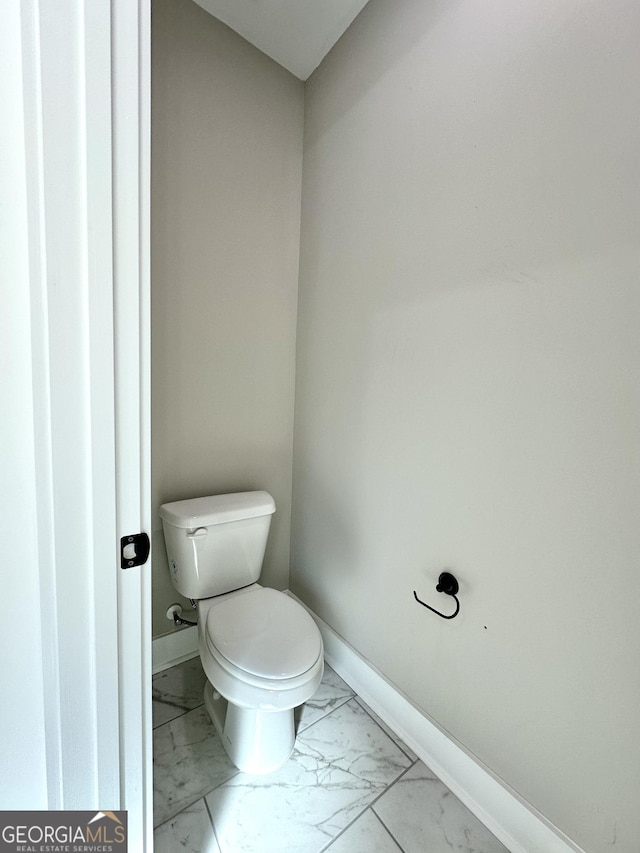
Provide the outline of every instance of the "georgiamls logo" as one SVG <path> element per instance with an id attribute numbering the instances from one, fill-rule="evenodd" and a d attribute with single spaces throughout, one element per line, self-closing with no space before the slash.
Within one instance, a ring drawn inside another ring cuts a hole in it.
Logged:
<path id="1" fill-rule="evenodd" d="M 32 853 L 44 853 L 49 850 L 61 853 L 127 853 L 127 811 L 38 811 L 24 812 L 0 812 L 0 853 L 11 853 L 15 851 L 28 851 Z"/>

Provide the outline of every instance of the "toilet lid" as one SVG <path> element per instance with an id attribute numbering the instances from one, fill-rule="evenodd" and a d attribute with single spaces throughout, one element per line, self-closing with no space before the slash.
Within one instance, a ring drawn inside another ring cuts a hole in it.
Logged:
<path id="1" fill-rule="evenodd" d="M 315 623 L 302 606 L 284 594 L 269 588 L 260 588 L 232 597 L 211 608 L 207 617 L 206 627 L 209 640 L 220 654 L 236 667 L 257 676 L 274 679 L 286 679 L 299 675 L 312 667 L 321 653 L 322 647 L 320 634 Z"/>

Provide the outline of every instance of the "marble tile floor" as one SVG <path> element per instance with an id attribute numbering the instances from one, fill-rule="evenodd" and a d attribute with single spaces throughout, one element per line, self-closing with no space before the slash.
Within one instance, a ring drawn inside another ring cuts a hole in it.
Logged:
<path id="1" fill-rule="evenodd" d="M 204 676 L 198 657 L 156 675 L 153 680 L 154 736 L 154 843 L 156 853 L 400 853 L 505 853 L 506 849 L 408 748 L 391 732 L 328 665 L 316 695 L 297 711 L 297 740 L 293 756 L 281 770 L 266 776 L 253 776 L 239 771 L 227 757 L 203 704 Z"/>

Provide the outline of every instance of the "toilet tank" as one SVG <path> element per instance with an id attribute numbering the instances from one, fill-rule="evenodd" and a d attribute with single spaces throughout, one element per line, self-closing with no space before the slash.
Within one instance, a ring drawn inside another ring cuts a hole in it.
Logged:
<path id="1" fill-rule="evenodd" d="M 171 579 L 176 590 L 184 596 L 196 600 L 226 593 L 256 582 L 260 575 L 272 515 L 275 511 L 275 502 L 267 491 L 254 491 L 197 498 L 163 504 L 160 509 Z"/>

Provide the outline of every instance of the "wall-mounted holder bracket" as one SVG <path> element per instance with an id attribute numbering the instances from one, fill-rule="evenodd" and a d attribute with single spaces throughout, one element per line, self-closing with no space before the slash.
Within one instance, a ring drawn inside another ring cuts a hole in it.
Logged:
<path id="1" fill-rule="evenodd" d="M 415 590 L 413 592 L 415 600 L 423 606 L 445 619 L 453 619 L 458 613 L 460 609 L 460 603 L 456 595 L 459 590 L 459 585 L 457 580 L 450 572 L 444 572 L 440 574 L 438 583 L 436 586 L 436 591 L 444 593 L 454 598 L 456 602 L 456 608 L 453 614 L 449 615 L 444 614 L 427 604 L 419 598 Z"/>

